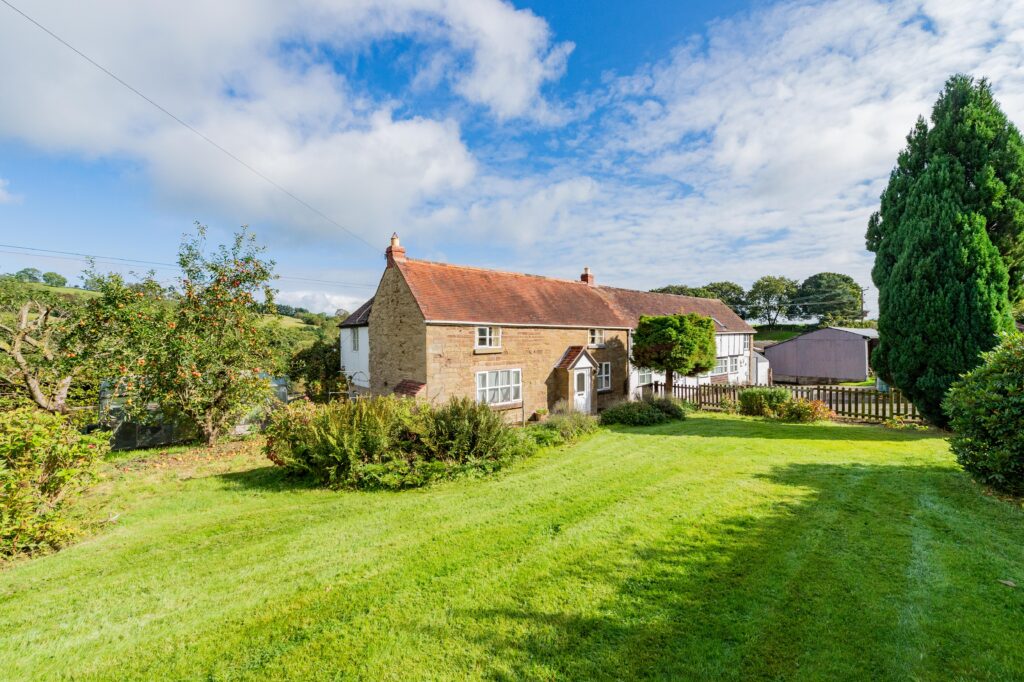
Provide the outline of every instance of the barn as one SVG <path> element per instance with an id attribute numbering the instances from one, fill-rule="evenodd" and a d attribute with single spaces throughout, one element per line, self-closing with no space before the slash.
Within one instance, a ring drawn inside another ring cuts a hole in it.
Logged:
<path id="1" fill-rule="evenodd" d="M 869 357 L 878 341 L 878 330 L 864 328 L 826 327 L 800 335 L 766 348 L 764 352 L 771 365 L 774 381 L 783 383 L 814 384 L 866 381 L 870 376 Z"/>

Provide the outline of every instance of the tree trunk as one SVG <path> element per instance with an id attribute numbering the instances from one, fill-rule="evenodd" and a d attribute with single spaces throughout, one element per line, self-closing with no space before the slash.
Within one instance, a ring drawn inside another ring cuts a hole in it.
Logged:
<path id="1" fill-rule="evenodd" d="M 665 374 L 666 397 L 673 397 L 673 388 L 674 372 L 670 369 L 666 369 Z"/>

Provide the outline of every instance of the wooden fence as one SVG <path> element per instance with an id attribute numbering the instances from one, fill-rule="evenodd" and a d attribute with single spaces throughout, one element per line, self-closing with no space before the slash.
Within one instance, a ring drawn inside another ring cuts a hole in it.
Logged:
<path id="1" fill-rule="evenodd" d="M 771 388 L 784 388 L 794 397 L 823 402 L 840 417 L 857 421 L 882 421 L 897 416 L 912 421 L 920 421 L 920 416 L 913 404 L 905 398 L 898 389 L 883 392 L 870 388 L 828 385 L 792 386 L 777 384 Z M 740 392 L 748 386 L 719 385 L 682 386 L 675 385 L 672 392 L 674 397 L 693 403 L 700 409 L 718 410 L 723 400 L 738 402 Z M 665 384 L 656 381 L 653 385 L 654 395 L 665 396 Z"/>

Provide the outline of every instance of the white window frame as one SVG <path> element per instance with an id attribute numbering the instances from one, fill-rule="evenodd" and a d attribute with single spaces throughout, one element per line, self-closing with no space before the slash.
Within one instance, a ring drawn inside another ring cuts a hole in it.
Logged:
<path id="1" fill-rule="evenodd" d="M 729 373 L 739 373 L 739 356 L 731 356 L 729 359 Z"/>
<path id="2" fill-rule="evenodd" d="M 591 347 L 603 347 L 605 344 L 605 329 L 593 328 L 588 330 L 588 338 L 589 340 L 588 345 Z"/>
<path id="3" fill-rule="evenodd" d="M 475 329 L 474 344 L 474 348 L 479 349 L 490 349 L 501 348 L 501 328 L 493 326 L 477 326 Z M 482 336 L 484 340 L 483 345 L 481 341 Z"/>
<path id="4" fill-rule="evenodd" d="M 522 401 L 522 372 L 520 368 L 511 368 L 507 369 L 495 369 L 476 372 L 475 377 L 476 394 L 477 402 L 491 406 L 498 406 L 518 403 Z M 508 376 L 502 376 L 505 372 Z M 496 382 L 491 384 L 492 379 Z M 505 383 L 501 383 L 504 378 Z"/>
<path id="5" fill-rule="evenodd" d="M 716 366 L 710 371 L 710 375 L 714 376 L 719 375 L 728 374 L 729 357 L 716 357 Z"/>
<path id="6" fill-rule="evenodd" d="M 750 342 L 751 338 L 750 335 L 743 335 L 743 344 L 742 348 L 744 352 L 750 351 Z"/>
<path id="7" fill-rule="evenodd" d="M 648 385 L 653 383 L 653 370 L 649 368 L 638 368 L 638 385 L 641 386 Z"/>
<path id="8" fill-rule="evenodd" d="M 612 375 L 611 362 L 600 362 L 597 377 L 597 392 L 611 391 Z"/>
<path id="9" fill-rule="evenodd" d="M 354 352 L 358 352 L 360 343 L 359 342 L 359 327 L 355 327 L 351 329 L 351 350 Z"/>

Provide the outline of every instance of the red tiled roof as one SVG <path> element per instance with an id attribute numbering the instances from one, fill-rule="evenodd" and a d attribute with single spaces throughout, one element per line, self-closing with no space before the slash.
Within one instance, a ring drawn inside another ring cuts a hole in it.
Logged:
<path id="1" fill-rule="evenodd" d="M 596 363 L 586 350 L 584 346 L 569 346 L 556 366 L 557 369 L 566 369 L 571 368 L 580 356 L 585 355 L 596 367 Z"/>
<path id="2" fill-rule="evenodd" d="M 580 327 L 635 328 L 641 315 L 659 315 L 695 312 L 716 319 L 718 331 L 753 333 L 753 329 L 718 299 L 707 299 L 589 285 L 583 282 L 408 259 L 396 261 L 427 322 L 461 322 Z"/>
<path id="3" fill-rule="evenodd" d="M 401 381 L 395 386 L 394 391 L 395 394 L 407 397 L 414 397 L 418 395 L 426 385 L 425 383 L 407 379 Z"/>
<path id="4" fill-rule="evenodd" d="M 368 324 L 373 302 L 373 297 L 359 307 L 353 312 L 343 321 L 339 325 L 339 327 L 347 327 L 364 326 Z"/>

